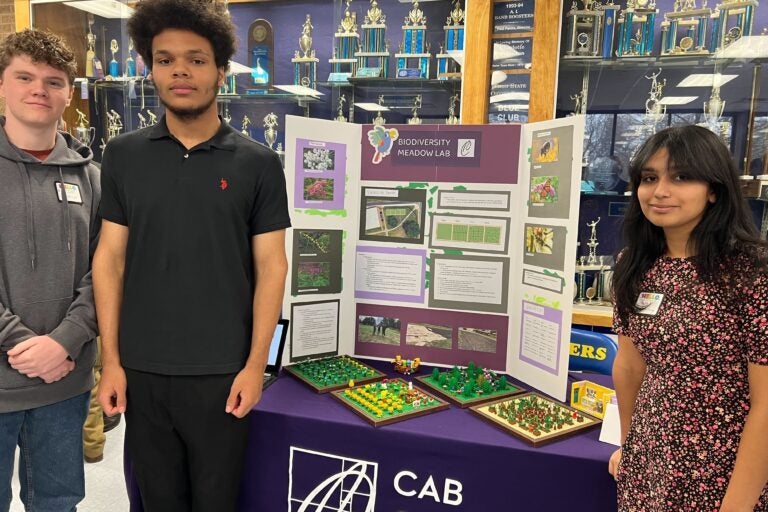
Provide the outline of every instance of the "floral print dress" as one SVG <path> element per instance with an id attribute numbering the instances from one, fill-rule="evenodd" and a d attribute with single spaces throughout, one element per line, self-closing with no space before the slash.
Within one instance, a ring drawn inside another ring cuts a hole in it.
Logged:
<path id="1" fill-rule="evenodd" d="M 722 265 L 722 270 L 735 277 L 725 284 L 702 283 L 692 260 L 660 257 L 645 274 L 640 291 L 664 294 L 656 314 L 632 314 L 624 324 L 615 313 L 614 331 L 630 338 L 645 360 L 647 371 L 640 388 L 617 476 L 619 512 L 690 512 L 718 511 L 732 473 L 741 435 L 749 408 L 748 362 L 768 366 L 768 276 L 758 273 L 746 257 L 734 257 Z M 768 511 L 768 487 L 765 487 L 755 511 Z"/>

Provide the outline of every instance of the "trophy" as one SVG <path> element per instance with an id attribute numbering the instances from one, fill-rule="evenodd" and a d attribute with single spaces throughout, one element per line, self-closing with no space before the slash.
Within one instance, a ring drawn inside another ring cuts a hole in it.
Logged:
<path id="1" fill-rule="evenodd" d="M 720 86 L 713 86 L 711 95 L 708 101 L 703 104 L 704 115 L 711 129 L 718 127 L 718 120 L 722 117 L 726 101 L 721 99 L 720 94 Z"/>
<path id="2" fill-rule="evenodd" d="M 228 106 L 229 105 L 225 103 L 223 107 L 222 118 L 227 124 L 231 124 L 231 115 Z"/>
<path id="3" fill-rule="evenodd" d="M 138 129 L 146 128 L 148 126 L 146 118 L 141 112 L 137 112 L 137 116 L 139 119 Z"/>
<path id="4" fill-rule="evenodd" d="M 137 76 L 136 69 L 136 62 L 132 56 L 133 46 L 133 42 L 132 39 L 129 43 L 128 51 L 128 55 L 126 59 L 125 67 L 126 75 L 129 77 L 133 77 Z"/>
<path id="5" fill-rule="evenodd" d="M 704 6 L 697 8 L 694 0 L 675 0 L 672 12 L 664 13 L 664 20 L 661 24 L 662 40 L 660 54 L 664 56 L 683 55 L 706 55 L 710 52 L 705 46 L 705 40 L 708 22 L 712 14 L 712 10 Z"/>
<path id="6" fill-rule="evenodd" d="M 748 36 L 752 34 L 754 15 L 755 10 L 758 4 L 757 0 L 727 0 L 717 5 L 712 17 L 713 18 L 712 37 L 709 50 L 713 53 L 728 46 L 729 44 L 743 36 Z"/>
<path id="7" fill-rule="evenodd" d="M 586 104 L 584 91 L 582 90 L 575 94 L 568 97 L 574 102 L 574 109 L 571 115 L 579 115 L 586 114 Z"/>
<path id="8" fill-rule="evenodd" d="M 250 26 L 248 30 L 248 58 L 251 69 L 251 81 L 253 88 L 247 90 L 247 94 L 261 94 L 267 91 L 272 84 L 274 79 L 274 32 L 271 23 L 265 19 L 256 19 Z M 235 93 L 232 89 L 231 93 Z"/>
<path id="9" fill-rule="evenodd" d="M 251 121 L 246 114 L 245 116 L 244 114 L 241 127 L 241 133 L 249 137 L 250 137 L 250 129 Z"/>
<path id="10" fill-rule="evenodd" d="M 272 150 L 277 138 L 277 133 L 278 119 L 276 113 L 271 112 L 265 116 L 263 120 L 265 130 L 264 131 L 264 135 L 265 141 L 271 150 Z"/>
<path id="11" fill-rule="evenodd" d="M 662 98 L 662 90 L 666 83 L 666 79 L 659 81 L 657 79 L 662 72 L 661 67 L 656 73 L 652 73 L 651 76 L 644 77 L 652 81 L 651 88 L 649 92 L 649 97 L 645 103 L 646 110 L 645 117 L 646 124 L 653 129 L 663 118 L 666 114 L 666 106 L 661 102 Z"/>
<path id="12" fill-rule="evenodd" d="M 357 64 L 358 61 L 354 54 L 359 46 L 359 35 L 357 31 L 357 25 L 356 12 L 351 12 L 350 9 L 351 0 L 346 0 L 346 8 L 342 19 L 334 36 L 333 57 L 328 61 L 331 65 L 331 72 L 328 81 L 346 81 L 347 77 L 356 76 Z"/>
<path id="13" fill-rule="evenodd" d="M 439 53 L 436 55 L 437 65 L 437 79 L 461 78 L 461 66 L 452 58 L 451 53 L 456 52 L 463 52 L 464 48 L 465 14 L 461 5 L 461 0 L 454 0 L 454 7 L 447 19 L 444 28 L 444 42 Z M 443 47 L 446 51 L 442 51 Z"/>
<path id="14" fill-rule="evenodd" d="M 112 139 L 118 136 L 122 130 L 123 126 L 122 120 L 120 115 L 114 110 L 110 110 L 106 113 L 108 118 L 107 133 L 107 137 L 106 141 L 108 142 Z"/>
<path id="15" fill-rule="evenodd" d="M 566 38 L 568 46 L 564 58 L 581 57 L 593 57 L 605 59 L 610 59 L 613 53 L 614 28 L 619 6 L 614 4 L 612 0 L 603 5 L 593 0 L 583 0 L 584 7 L 580 10 L 574 0 L 571 9 L 567 14 L 567 29 Z"/>
<path id="16" fill-rule="evenodd" d="M 113 77 L 117 77 L 120 75 L 119 68 L 119 64 L 116 58 L 116 54 L 119 49 L 118 43 L 116 39 L 112 39 L 110 45 L 110 50 L 112 54 L 112 59 L 109 64 L 109 74 Z"/>
<path id="17" fill-rule="evenodd" d="M 597 240 L 596 231 L 596 225 L 600 222 L 601 218 L 600 216 L 596 221 L 592 221 L 591 223 L 587 223 L 587 226 L 591 228 L 590 237 L 588 240 L 587 244 L 589 251 L 587 259 L 587 265 L 597 264 L 598 260 L 596 254 L 596 249 L 599 244 Z"/>
<path id="18" fill-rule="evenodd" d="M 399 51 L 395 56 L 397 64 L 397 78 L 429 78 L 431 54 L 429 44 L 426 40 L 427 19 L 424 13 L 419 7 L 419 0 L 413 0 L 412 9 L 405 18 L 405 23 L 402 27 L 403 33 L 403 40 L 400 44 Z"/>
<path id="19" fill-rule="evenodd" d="M 422 106 L 422 95 L 417 95 L 414 99 L 413 107 L 411 107 L 412 113 L 412 117 L 407 119 L 407 124 L 412 125 L 418 125 L 422 124 L 422 120 L 418 115 L 418 111 Z"/>
<path id="20" fill-rule="evenodd" d="M 341 122 L 347 122 L 347 119 L 343 111 L 343 106 L 346 101 L 346 97 L 345 94 L 341 94 L 339 98 L 338 103 L 337 115 L 335 120 Z"/>
<path id="21" fill-rule="evenodd" d="M 147 114 L 149 118 L 148 125 L 151 126 L 157 124 L 157 117 L 155 113 L 149 109 L 147 109 Z"/>
<path id="22" fill-rule="evenodd" d="M 459 124 L 459 119 L 456 115 L 456 106 L 458 102 L 459 98 L 459 94 L 455 94 L 450 97 L 449 101 L 448 116 L 446 120 L 446 124 L 451 125 L 455 125 Z"/>
<path id="23" fill-rule="evenodd" d="M 384 96 L 380 95 L 378 98 L 378 104 L 380 108 L 377 112 L 376 116 L 371 123 L 375 126 L 385 126 L 386 120 L 381 113 L 383 109 Z"/>
<path id="24" fill-rule="evenodd" d="M 364 22 L 361 26 L 362 32 L 362 51 L 358 51 L 354 54 L 358 58 L 356 76 L 363 77 L 388 77 L 389 61 L 390 56 L 388 46 L 385 38 L 386 24 L 385 26 L 386 16 L 379 7 L 377 0 L 370 0 L 370 6 L 365 17 Z"/>
<path id="25" fill-rule="evenodd" d="M 628 0 L 627 7 L 620 13 L 618 21 L 619 40 L 616 55 L 620 57 L 627 57 L 650 56 L 653 49 L 653 42 L 655 23 L 655 17 L 659 13 L 654 0 Z"/>
<path id="26" fill-rule="evenodd" d="M 85 69 L 86 77 L 93 78 L 105 78 L 101 61 L 95 56 L 96 37 L 92 30 L 92 26 L 94 23 L 94 19 L 92 14 L 88 14 L 88 32 L 86 36 L 87 45 L 86 58 L 86 64 Z"/>
<path id="27" fill-rule="evenodd" d="M 294 65 L 294 85 L 301 85 L 305 87 L 316 88 L 316 78 L 317 66 L 319 59 L 315 57 L 315 50 L 311 48 L 312 44 L 311 32 L 313 28 L 310 15 L 308 13 L 302 28 L 302 32 L 299 41 L 300 50 L 303 54 L 299 55 L 299 50 L 296 51 L 294 57 L 291 61 Z"/>
<path id="28" fill-rule="evenodd" d="M 76 109 L 78 125 L 76 126 L 74 135 L 80 142 L 89 147 L 90 147 L 95 138 L 95 127 L 90 126 L 86 116 L 83 112 L 78 109 Z"/>

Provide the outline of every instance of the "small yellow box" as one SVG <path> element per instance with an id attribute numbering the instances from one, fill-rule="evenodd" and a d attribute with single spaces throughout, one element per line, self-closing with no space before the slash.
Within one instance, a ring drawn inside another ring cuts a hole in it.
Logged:
<path id="1" fill-rule="evenodd" d="M 573 383 L 571 390 L 571 406 L 598 418 L 602 419 L 607 408 L 607 404 L 611 402 L 615 395 L 614 390 L 589 381 L 579 381 Z"/>

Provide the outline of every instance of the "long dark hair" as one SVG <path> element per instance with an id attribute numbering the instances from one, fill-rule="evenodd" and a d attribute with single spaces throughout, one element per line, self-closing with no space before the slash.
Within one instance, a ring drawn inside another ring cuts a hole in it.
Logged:
<path id="1" fill-rule="evenodd" d="M 666 241 L 663 230 L 649 222 L 642 212 L 637 194 L 641 179 L 641 172 L 650 158 L 663 148 L 667 149 L 670 164 L 693 180 L 699 180 L 708 184 L 716 199 L 714 203 L 709 203 L 700 222 L 693 230 L 688 242 L 699 275 L 705 282 L 715 279 L 725 258 L 739 254 L 746 255 L 762 268 L 765 264 L 765 243 L 761 241 L 748 205 L 743 197 L 736 168 L 728 149 L 718 137 L 708 129 L 694 125 L 666 128 L 644 142 L 630 163 L 630 183 L 632 193 L 624 220 L 624 235 L 625 247 L 617 262 L 613 279 L 613 286 L 619 318 L 625 322 L 629 314 L 635 311 L 635 304 L 645 273 L 666 250 Z"/>

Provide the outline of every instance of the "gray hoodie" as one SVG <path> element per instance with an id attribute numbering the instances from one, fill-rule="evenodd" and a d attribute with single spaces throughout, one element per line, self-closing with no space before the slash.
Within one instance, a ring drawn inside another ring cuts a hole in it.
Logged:
<path id="1" fill-rule="evenodd" d="M 5 132 L 5 118 L 0 116 L 0 258 L 0 413 L 29 409 L 62 401 L 91 389 L 93 385 L 92 368 L 96 351 L 94 340 L 97 333 L 91 278 L 90 263 L 99 232 L 100 220 L 97 214 L 101 191 L 98 168 L 92 161 L 92 151 L 67 134 L 58 133 L 54 150 L 43 163 L 10 144 Z M 48 335 L 62 345 L 76 365 L 75 369 L 59 382 L 45 384 L 40 378 L 28 378 L 9 366 L 7 352 L 17 344 L 36 335 Z M 74 186 L 69 194 L 57 194 L 61 182 Z"/>

